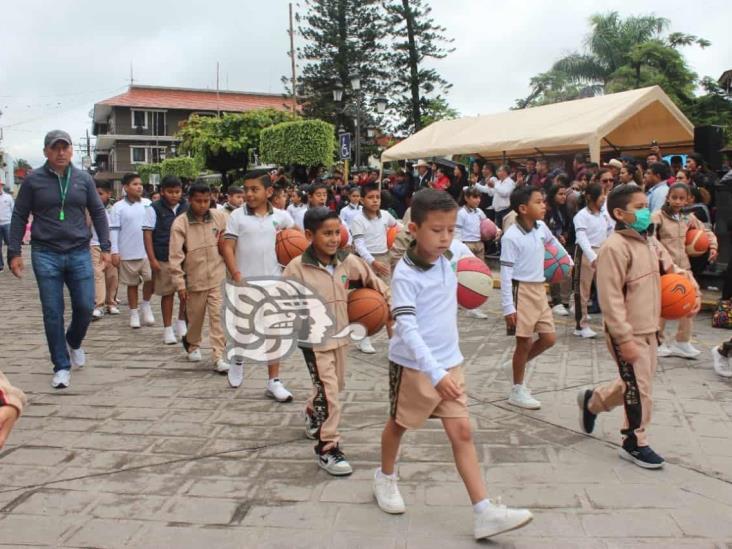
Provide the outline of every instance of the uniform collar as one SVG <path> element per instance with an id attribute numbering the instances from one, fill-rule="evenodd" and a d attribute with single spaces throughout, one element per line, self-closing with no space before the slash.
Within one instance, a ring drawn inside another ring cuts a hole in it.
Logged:
<path id="1" fill-rule="evenodd" d="M 409 265 L 423 271 L 426 271 L 433 267 L 435 263 L 431 263 L 422 257 L 418 255 L 416 248 L 417 241 L 413 240 L 409 245 L 406 251 L 405 258 L 405 262 Z M 453 255 L 452 251 L 448 248 L 443 255 L 448 261 L 452 259 Z"/>
<path id="2" fill-rule="evenodd" d="M 344 260 L 349 254 L 346 250 L 338 250 L 329 263 L 325 265 L 320 262 L 315 253 L 311 244 L 302 254 L 302 263 L 317 267 L 336 266 Z"/>
<path id="3" fill-rule="evenodd" d="M 201 221 L 197 220 L 193 214 L 192 209 L 187 209 L 186 213 L 189 223 L 201 223 Z M 210 208 L 204 215 L 203 220 L 204 223 L 208 223 L 212 221 L 212 216 Z"/>
<path id="4" fill-rule="evenodd" d="M 243 205 L 244 211 L 246 215 L 256 216 L 256 213 L 250 210 L 249 206 L 246 204 Z M 273 214 L 273 208 L 270 202 L 268 200 L 267 205 L 267 213 L 264 215 L 269 215 Z"/>
<path id="5" fill-rule="evenodd" d="M 538 229 L 538 221 L 535 221 L 533 225 L 529 231 L 526 231 L 517 218 L 516 221 L 515 226 L 520 230 L 522 234 L 528 234 L 534 230 Z"/>

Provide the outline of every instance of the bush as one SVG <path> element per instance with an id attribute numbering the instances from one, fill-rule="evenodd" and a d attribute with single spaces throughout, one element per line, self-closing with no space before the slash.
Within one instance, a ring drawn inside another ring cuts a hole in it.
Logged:
<path id="1" fill-rule="evenodd" d="M 165 159 L 160 165 L 160 174 L 162 178 L 168 175 L 174 175 L 183 180 L 194 180 L 199 174 L 201 170 L 201 165 L 198 159 L 190 157 L 176 157 Z"/>
<path id="2" fill-rule="evenodd" d="M 280 165 L 329 166 L 333 164 L 336 148 L 335 131 L 333 125 L 320 120 L 306 120 L 302 121 L 285 122 L 263 129 L 260 134 L 260 145 L 259 150 L 261 159 L 264 163 L 268 163 Z"/>

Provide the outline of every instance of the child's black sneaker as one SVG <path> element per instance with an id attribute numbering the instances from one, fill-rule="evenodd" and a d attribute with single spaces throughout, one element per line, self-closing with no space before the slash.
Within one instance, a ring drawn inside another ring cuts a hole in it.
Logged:
<path id="1" fill-rule="evenodd" d="M 317 460 L 320 467 L 330 474 L 336 476 L 343 476 L 350 475 L 353 471 L 345 456 L 338 446 L 336 446 L 325 452 L 318 452 L 318 448 L 316 447 Z"/>
<path id="2" fill-rule="evenodd" d="M 305 413 L 305 435 L 307 439 L 313 440 L 317 440 L 318 436 L 319 427 L 316 422 L 314 417 L 307 411 Z"/>
<path id="3" fill-rule="evenodd" d="M 663 467 L 665 462 L 663 458 L 657 454 L 648 446 L 638 446 L 629 442 L 627 438 L 623 443 L 623 445 L 619 452 L 620 457 L 624 459 L 632 462 L 640 467 L 647 469 L 659 469 Z"/>
<path id="4" fill-rule="evenodd" d="M 597 415 L 590 412 L 588 407 L 590 398 L 592 397 L 593 391 L 588 389 L 580 390 L 577 396 L 577 403 L 580 409 L 580 416 L 579 421 L 581 430 L 586 434 L 590 434 L 593 432 Z"/>

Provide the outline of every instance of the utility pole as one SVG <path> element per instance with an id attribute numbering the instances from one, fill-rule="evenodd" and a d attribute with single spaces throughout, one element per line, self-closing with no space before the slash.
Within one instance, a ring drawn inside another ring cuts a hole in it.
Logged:
<path id="1" fill-rule="evenodd" d="M 220 117 L 219 98 L 219 63 L 217 60 L 216 67 L 216 88 L 217 110 L 217 117 Z"/>
<path id="2" fill-rule="evenodd" d="M 289 3 L 289 30 L 290 46 L 291 68 L 292 103 L 292 112 L 296 114 L 297 108 L 296 74 L 296 61 L 294 43 L 293 13 L 293 8 L 292 3 Z"/>
<path id="3" fill-rule="evenodd" d="M 134 84 L 133 68 L 133 64 L 134 63 L 130 62 L 130 86 L 131 88 Z"/>

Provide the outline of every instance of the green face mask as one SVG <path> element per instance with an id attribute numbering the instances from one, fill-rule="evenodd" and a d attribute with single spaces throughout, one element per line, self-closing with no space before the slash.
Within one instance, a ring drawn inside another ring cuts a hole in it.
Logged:
<path id="1" fill-rule="evenodd" d="M 626 213 L 633 213 L 635 216 L 635 221 L 627 225 L 639 232 L 643 232 L 647 230 L 650 224 L 651 220 L 651 213 L 648 207 L 642 208 L 633 212 L 626 210 Z"/>

